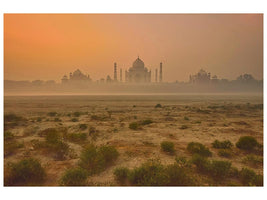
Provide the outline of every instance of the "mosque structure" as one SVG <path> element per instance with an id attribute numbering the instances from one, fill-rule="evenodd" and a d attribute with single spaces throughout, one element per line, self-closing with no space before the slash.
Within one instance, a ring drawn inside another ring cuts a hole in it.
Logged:
<path id="1" fill-rule="evenodd" d="M 72 73 L 69 74 L 69 78 L 68 79 L 67 75 L 64 75 L 62 79 L 61 78 L 62 84 L 71 83 L 87 83 L 92 81 L 89 75 L 86 75 L 82 73 L 78 68 L 77 70 Z"/>

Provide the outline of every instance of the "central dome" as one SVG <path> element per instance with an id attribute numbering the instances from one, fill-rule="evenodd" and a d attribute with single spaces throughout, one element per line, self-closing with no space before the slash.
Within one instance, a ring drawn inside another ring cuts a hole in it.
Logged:
<path id="1" fill-rule="evenodd" d="M 133 62 L 133 66 L 131 67 L 136 68 L 144 68 L 144 63 L 139 57 Z"/>

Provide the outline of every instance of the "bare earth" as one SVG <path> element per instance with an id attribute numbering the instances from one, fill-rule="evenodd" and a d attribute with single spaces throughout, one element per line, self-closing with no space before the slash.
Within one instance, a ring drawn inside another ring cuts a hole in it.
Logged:
<path id="1" fill-rule="evenodd" d="M 175 156 L 167 154 L 161 151 L 160 145 L 161 141 L 172 141 L 175 145 L 176 156 L 184 156 L 189 158 L 191 156 L 186 149 L 188 142 L 199 142 L 209 147 L 213 154 L 212 159 L 232 161 L 232 166 L 239 168 L 248 167 L 242 161 L 245 154 L 234 146 L 235 155 L 229 159 L 218 156 L 218 150 L 213 148 L 211 144 L 214 140 L 230 140 L 234 145 L 241 136 L 253 136 L 263 145 L 263 109 L 253 109 L 254 105 L 263 104 L 263 96 L 249 94 L 231 95 L 212 94 L 192 95 L 120 95 L 64 96 L 4 96 L 4 114 L 14 113 L 27 119 L 27 125 L 20 125 L 7 129 L 15 135 L 16 141 L 23 142 L 24 146 L 11 155 L 5 156 L 4 161 L 5 169 L 9 162 L 14 162 L 29 156 L 39 159 L 47 174 L 45 185 L 59 185 L 59 180 L 66 169 L 77 166 L 80 153 L 85 145 L 92 142 L 98 145 L 108 144 L 113 146 L 119 151 L 119 157 L 115 164 L 103 172 L 88 178 L 89 182 L 94 185 L 117 185 L 113 173 L 114 169 L 120 166 L 132 168 L 140 166 L 144 162 L 151 158 L 159 158 L 163 164 L 173 164 Z M 66 141 L 77 156 L 73 156 L 61 161 L 54 160 L 51 156 L 45 154 L 33 148 L 31 140 L 36 139 L 45 140 L 37 134 L 46 128 L 61 128 L 66 126 L 68 133 L 88 133 L 89 127 L 95 127 L 98 132 L 98 136 L 94 141 L 89 135 L 86 141 L 79 143 Z M 153 123 L 143 126 L 141 130 L 129 130 L 129 123 L 151 118 Z M 263 175 L 263 166 L 251 168 L 256 172 Z M 81 112 L 77 122 L 72 122 L 74 112 Z M 88 128 L 80 131 L 79 124 L 87 124 Z M 101 116 L 101 119 L 92 120 L 91 115 Z M 48 112 L 56 112 L 57 116 L 49 117 Z M 163 108 L 155 108 L 155 104 L 161 104 Z M 188 126 L 184 130 L 180 127 L 184 125 Z M 42 119 L 38 123 L 38 117 Z M 59 121 L 55 122 L 56 117 Z"/>

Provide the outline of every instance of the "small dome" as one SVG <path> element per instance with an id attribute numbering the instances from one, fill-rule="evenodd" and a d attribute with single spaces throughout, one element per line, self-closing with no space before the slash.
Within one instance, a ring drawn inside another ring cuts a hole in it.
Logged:
<path id="1" fill-rule="evenodd" d="M 133 63 L 133 68 L 144 68 L 144 62 L 138 57 Z"/>
<path id="2" fill-rule="evenodd" d="M 82 74 L 80 70 L 78 69 L 72 74 L 75 76 L 80 76 Z"/>

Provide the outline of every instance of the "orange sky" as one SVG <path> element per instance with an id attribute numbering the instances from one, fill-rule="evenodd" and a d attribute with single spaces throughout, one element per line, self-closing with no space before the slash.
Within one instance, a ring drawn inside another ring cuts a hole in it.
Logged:
<path id="1" fill-rule="evenodd" d="M 128 69 L 138 55 L 152 71 L 152 80 L 154 80 L 154 71 L 162 60 L 164 81 L 187 81 L 190 74 L 194 74 L 201 68 L 215 74 L 220 78 L 234 79 L 242 73 L 250 73 L 257 79 L 263 79 L 263 15 L 257 14 L 228 14 L 224 15 L 202 14 L 195 15 L 183 14 L 147 15 L 139 14 L 114 15 L 88 14 L 4 14 L 4 79 L 15 80 L 34 80 L 38 79 L 47 80 L 55 79 L 58 83 L 63 75 L 73 71 L 78 68 L 83 72 L 90 75 L 95 80 L 105 78 L 108 74 L 113 75 L 113 63 L 117 62 L 119 68 Z"/>

